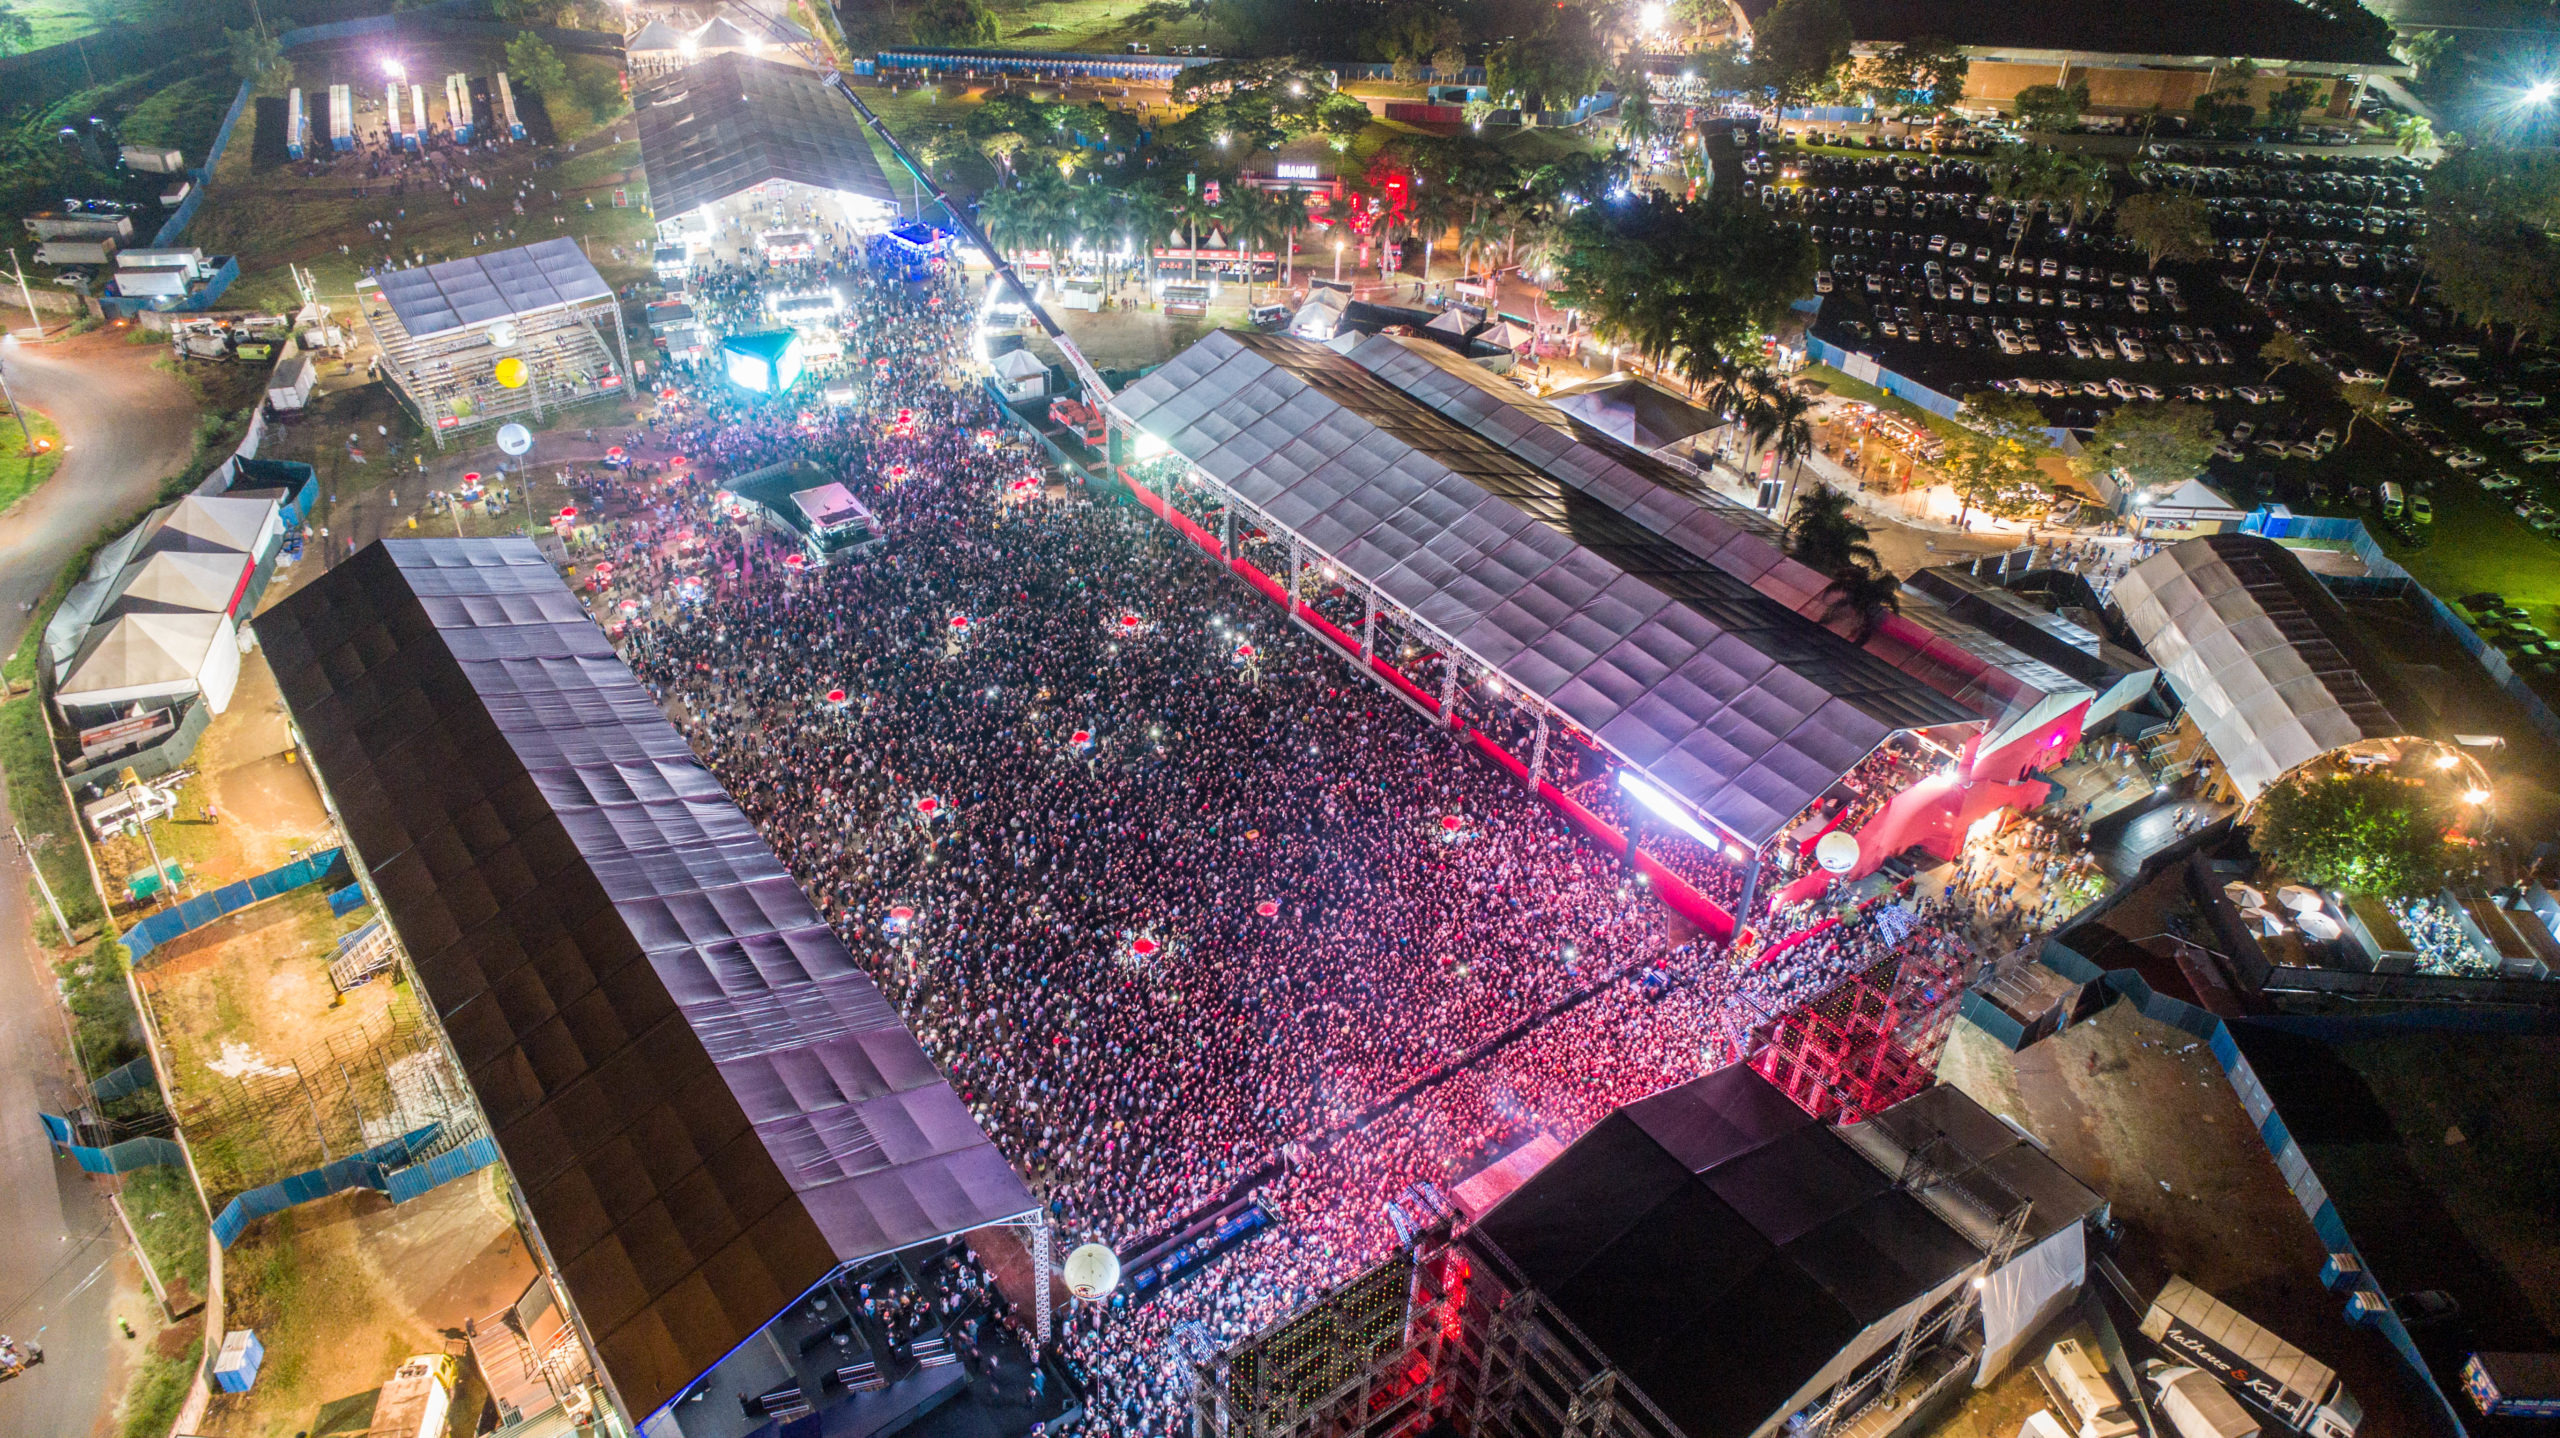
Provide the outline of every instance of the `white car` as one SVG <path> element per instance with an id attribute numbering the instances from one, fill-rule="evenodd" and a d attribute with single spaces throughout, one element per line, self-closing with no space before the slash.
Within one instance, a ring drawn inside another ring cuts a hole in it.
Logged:
<path id="1" fill-rule="evenodd" d="M 2423 380 L 2428 386 L 2434 388 L 2456 388 L 2467 386 L 2470 382 L 2469 378 L 2456 371 L 2446 370 L 2435 370 L 2424 373 Z"/>
<path id="2" fill-rule="evenodd" d="M 2141 341 L 2129 336 L 2118 338 L 2117 345 L 2119 351 L 2127 362 L 2140 363 L 2147 359 L 2147 352 Z"/>
<path id="3" fill-rule="evenodd" d="M 2560 463 L 2560 445 L 2552 444 L 2543 444 L 2527 448 L 2521 454 L 2525 462 L 2537 464 Z"/>
<path id="4" fill-rule="evenodd" d="M 2136 384 L 2134 389 L 2141 399 L 2151 402 L 2160 402 L 2164 397 L 2162 391 L 2149 384 Z"/>
<path id="5" fill-rule="evenodd" d="M 2486 456 L 2469 449 L 2460 449 L 2445 457 L 2445 463 L 2454 469 L 2466 471 L 2483 467 L 2488 463 Z"/>

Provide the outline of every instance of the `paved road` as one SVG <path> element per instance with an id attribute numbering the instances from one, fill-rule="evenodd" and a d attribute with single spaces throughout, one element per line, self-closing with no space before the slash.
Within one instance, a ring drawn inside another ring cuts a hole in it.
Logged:
<path id="1" fill-rule="evenodd" d="M 128 1344 L 112 1335 L 110 1297 L 118 1287 L 116 1265 L 123 1243 L 98 1184 L 52 1154 L 35 1114 L 63 1110 L 68 1088 L 65 1032 L 43 957 L 29 941 L 29 883 L 14 844 L 0 847 L 0 1087 L 0 1331 L 23 1337 L 43 1328 L 47 1362 L 0 1386 L 0 1433 L 38 1438 L 81 1438 L 101 1426 L 114 1397 L 112 1355 Z M 163 476 L 187 461 L 196 411 L 193 395 L 178 379 L 150 368 L 160 350 L 94 334 L 46 346 L 0 340 L 0 358 L 17 398 L 51 416 L 67 442 L 64 461 L 46 487 L 0 518 L 0 652 L 14 648 L 28 620 L 18 606 L 40 599 L 62 565 L 100 526 L 147 503 Z"/>

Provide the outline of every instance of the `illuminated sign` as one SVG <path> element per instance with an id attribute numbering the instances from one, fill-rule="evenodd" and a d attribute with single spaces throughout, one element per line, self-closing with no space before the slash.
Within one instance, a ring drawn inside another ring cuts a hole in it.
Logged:
<path id="1" fill-rule="evenodd" d="M 1314 162 L 1279 162 L 1274 169 L 1277 178 L 1287 180 L 1315 180 L 1320 178 L 1318 167 Z"/>

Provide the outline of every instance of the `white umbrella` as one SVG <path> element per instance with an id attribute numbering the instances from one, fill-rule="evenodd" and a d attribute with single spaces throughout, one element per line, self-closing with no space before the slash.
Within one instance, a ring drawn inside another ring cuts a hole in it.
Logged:
<path id="1" fill-rule="evenodd" d="M 2325 912 L 2316 910 L 2303 912 L 2298 920 L 2299 928 L 2307 937 L 2325 942 L 2339 939 L 2344 933 L 2343 926 L 2336 918 Z"/>
<path id="2" fill-rule="evenodd" d="M 2242 915 L 2258 926 L 2261 935 L 2270 936 L 2282 932 L 2284 925 L 2282 920 L 2272 911 L 2260 906 L 2249 906 L 2241 910 Z"/>
<path id="3" fill-rule="evenodd" d="M 2262 893 L 2246 883 L 2232 880 L 2226 883 L 2223 890 L 2225 895 L 2234 905 L 2245 909 L 2264 906 L 2267 900 Z"/>
<path id="4" fill-rule="evenodd" d="M 2308 913 L 2322 909 L 2325 905 L 2322 897 L 2314 890 L 2298 884 L 2289 884 L 2278 889 L 2276 897 L 2282 905 L 2299 913 Z"/>

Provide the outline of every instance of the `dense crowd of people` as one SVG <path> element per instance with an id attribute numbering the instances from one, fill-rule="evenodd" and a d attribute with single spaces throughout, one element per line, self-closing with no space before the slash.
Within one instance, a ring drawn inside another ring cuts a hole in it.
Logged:
<path id="1" fill-rule="evenodd" d="M 1138 1308 L 1078 1307 L 1061 1340 L 1092 1376 L 1093 1431 L 1166 1436 L 1183 1426 L 1189 1379 L 1173 1330 L 1194 1322 L 1219 1345 L 1245 1336 L 1354 1272 L 1394 1241 L 1382 1207 L 1422 1179 L 1446 1185 L 1538 1132 L 1568 1139 L 1616 1106 L 1732 1059 L 1770 1012 L 1881 955 L 1872 925 L 1838 928 L 1783 964 L 1743 970 L 1710 945 L 1675 942 L 1638 880 L 1463 741 L 1355 677 L 1139 507 L 1053 480 L 954 363 L 970 285 L 887 282 L 839 237 L 800 264 L 714 261 L 690 289 L 699 307 L 744 321 L 766 287 L 824 284 L 842 294 L 855 402 L 830 409 L 746 396 L 683 364 L 661 370 L 662 417 L 630 436 L 636 467 L 588 481 L 606 513 L 582 520 L 594 600 L 634 666 L 894 1002 L 985 1128 L 1046 1199 L 1067 1243 L 1095 1237 L 1130 1255 L 1254 1178 L 1275 1224 L 1205 1274 Z M 782 458 L 807 458 L 844 481 L 887 522 L 891 543 L 860 562 L 816 566 L 718 500 L 715 480 Z"/>

